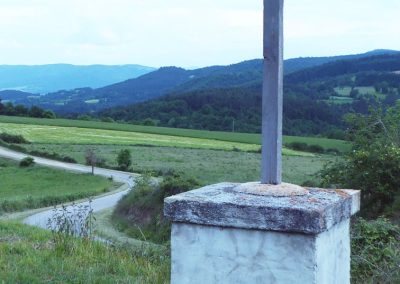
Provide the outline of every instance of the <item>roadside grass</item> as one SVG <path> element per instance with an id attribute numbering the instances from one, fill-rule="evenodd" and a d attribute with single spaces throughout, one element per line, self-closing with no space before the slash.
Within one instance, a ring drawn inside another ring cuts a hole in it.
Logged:
<path id="1" fill-rule="evenodd" d="M 0 222 L 0 283 L 79 283 L 169 283 L 170 260 L 168 256 L 144 250 L 133 250 L 122 247 L 114 247 L 101 243 L 78 239 L 73 239 L 73 252 L 62 252 L 56 251 L 50 232 L 20 224 L 5 222 Z"/>
<path id="2" fill-rule="evenodd" d="M 76 174 L 61 170 L 57 170 L 38 166 L 37 165 L 26 168 L 19 167 L 17 163 L 12 161 L 0 158 L 0 173 L 1 177 L 0 188 L 0 212 L 12 212 L 44 207 L 51 206 L 93 196 L 112 190 L 119 185 L 105 178 L 86 174 Z"/>
<path id="3" fill-rule="evenodd" d="M 68 127 L 95 129 L 110 130 L 126 132 L 136 132 L 148 134 L 153 134 L 182 137 L 208 139 L 231 142 L 259 145 L 261 144 L 261 138 L 260 134 L 209 131 L 185 129 L 158 127 L 136 125 L 125 123 L 111 123 L 95 121 L 70 120 L 64 119 L 44 119 L 19 117 L 0 116 L 0 123 L 28 124 L 33 125 Z M 350 151 L 351 147 L 350 143 L 345 141 L 332 139 L 312 137 L 283 136 L 284 143 L 299 142 L 306 143 L 310 145 L 317 145 L 321 146 L 326 150 L 330 148 L 335 148 L 342 152 Z"/>
<path id="4" fill-rule="evenodd" d="M 228 181 L 233 182 L 242 182 L 259 180 L 260 172 L 261 154 L 257 153 L 212 150 L 206 149 L 193 149 L 158 147 L 132 146 L 106 145 L 76 145 L 42 144 L 28 144 L 23 146 L 30 150 L 54 152 L 64 155 L 68 154 L 80 163 L 84 163 L 86 150 L 90 148 L 94 150 L 110 166 L 116 166 L 116 159 L 118 152 L 122 149 L 128 149 L 132 152 L 133 172 L 155 172 L 159 174 L 167 173 L 171 170 L 179 172 L 183 172 L 198 179 L 202 185 Z M 298 184 L 302 184 L 310 181 L 315 184 L 319 182 L 315 174 L 322 169 L 325 163 L 337 158 L 333 156 L 323 155 L 316 155 L 311 157 L 293 156 L 283 156 L 283 179 L 287 182 Z"/>

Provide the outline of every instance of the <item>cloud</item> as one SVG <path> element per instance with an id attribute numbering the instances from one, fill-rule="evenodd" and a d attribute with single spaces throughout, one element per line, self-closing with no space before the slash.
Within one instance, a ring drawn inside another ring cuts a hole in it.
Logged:
<path id="1" fill-rule="evenodd" d="M 262 0 L 198 0 L 194 1 L 180 0 L 42 0 L 1 0 L 0 5 L 0 45 L 1 63 L 16 64 L 33 64 L 63 62 L 79 64 L 89 64 L 96 63 L 113 64 L 136 63 L 155 66 L 170 65 L 193 66 L 203 66 L 215 64 L 227 64 L 247 59 L 262 57 Z M 336 54 L 366 51 L 375 48 L 400 48 L 400 41 L 397 30 L 400 25 L 398 14 L 400 10 L 400 1 L 396 0 L 320 0 L 285 0 L 285 48 L 287 57 Z"/>

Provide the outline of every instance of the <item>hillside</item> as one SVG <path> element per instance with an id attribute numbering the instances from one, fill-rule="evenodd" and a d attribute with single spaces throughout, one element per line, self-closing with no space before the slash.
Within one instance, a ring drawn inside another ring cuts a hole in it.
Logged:
<path id="1" fill-rule="evenodd" d="M 400 54 L 373 56 L 333 62 L 292 73 L 285 76 L 284 101 L 284 133 L 288 135 L 322 135 L 335 138 L 343 138 L 343 131 L 346 127 L 342 119 L 345 114 L 353 112 L 366 113 L 369 107 L 375 105 L 392 106 L 400 97 L 400 75 L 395 71 L 400 70 Z M 226 131 L 233 130 L 243 132 L 259 132 L 261 125 L 261 80 L 235 81 L 239 84 L 229 87 L 221 82 L 222 88 L 215 88 L 213 84 L 198 83 L 202 81 L 212 81 L 216 76 L 201 78 L 192 85 L 184 84 L 174 92 L 161 98 L 131 106 L 114 108 L 102 111 L 99 116 L 121 121 L 156 124 L 162 126 Z M 200 85 L 210 87 L 196 88 Z M 191 91 L 180 91 L 189 89 Z"/>
<path id="2" fill-rule="evenodd" d="M 34 97 L 16 100 L 13 103 L 28 105 L 38 105 L 44 108 L 48 108 L 53 110 L 60 114 L 79 114 L 97 111 L 112 107 L 124 106 L 150 100 L 171 93 L 184 93 L 209 89 L 221 88 L 244 87 L 250 86 L 261 82 L 262 76 L 262 60 L 255 59 L 227 66 L 215 66 L 191 70 L 187 70 L 175 67 L 165 67 L 145 75 L 100 88 L 79 88 L 67 91 L 65 90 L 49 93 L 39 98 Z M 395 51 L 385 50 L 378 50 L 369 53 L 354 55 L 331 57 L 304 58 L 290 59 L 285 61 L 285 66 L 286 74 L 294 74 L 306 68 L 318 66 L 341 59 L 355 59 L 368 57 L 381 54 L 395 54 Z"/>
<path id="3" fill-rule="evenodd" d="M 378 49 L 380 50 L 375 50 L 361 54 L 351 55 L 334 56 L 328 57 L 311 57 L 299 58 L 289 59 L 285 61 L 285 74 L 289 74 L 305 69 L 317 66 L 336 61 L 347 60 L 358 59 L 373 56 L 387 54 L 391 55 L 392 54 L 397 54 L 400 52 L 394 50 Z"/>
<path id="4" fill-rule="evenodd" d="M 24 65 L 0 65 L 0 90 L 18 90 L 33 93 L 39 93 L 43 94 L 60 90 L 66 90 L 85 87 L 97 88 L 105 86 L 128 79 L 138 77 L 154 70 L 154 68 L 137 65 L 118 65 L 114 66 L 100 65 L 95 65 L 81 66 L 65 64 L 51 64 L 49 65 L 26 66 Z"/>
<path id="5" fill-rule="evenodd" d="M 21 100 L 26 100 L 30 98 L 32 99 L 34 98 L 38 98 L 39 96 L 39 95 L 21 91 L 15 90 L 3 90 L 5 91 L 0 91 L 0 97 L 3 102 Z"/>

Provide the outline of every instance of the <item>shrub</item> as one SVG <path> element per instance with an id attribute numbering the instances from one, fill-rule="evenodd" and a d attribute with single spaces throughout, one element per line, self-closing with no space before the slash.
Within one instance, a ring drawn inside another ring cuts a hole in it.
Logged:
<path id="1" fill-rule="evenodd" d="M 132 164 L 132 159 L 130 150 L 126 149 L 122 149 L 118 154 L 116 161 L 117 161 L 118 169 L 124 171 L 125 171 L 129 170 Z"/>
<path id="2" fill-rule="evenodd" d="M 321 154 L 325 152 L 324 148 L 322 146 L 318 145 L 309 145 L 308 148 L 308 150 L 306 151 L 314 153 L 319 153 Z"/>
<path id="3" fill-rule="evenodd" d="M 360 219 L 352 225 L 352 282 L 357 283 L 400 283 L 400 227 L 390 223 L 387 219 L 380 218 L 374 221 L 368 221 Z"/>
<path id="4" fill-rule="evenodd" d="M 325 150 L 322 146 L 318 145 L 308 145 L 307 143 L 299 142 L 293 142 L 286 145 L 289 148 L 298 151 L 308 152 L 315 153 L 319 153 L 321 154 L 325 152 Z"/>
<path id="5" fill-rule="evenodd" d="M 121 200 L 113 214 L 113 218 L 119 229 L 125 232 L 132 237 L 151 241 L 157 243 L 167 243 L 170 239 L 170 222 L 164 219 L 163 212 L 163 206 L 164 198 L 179 193 L 196 188 L 199 184 L 195 179 L 183 176 L 172 171 L 159 185 L 155 185 L 150 182 L 149 178 L 145 176 L 137 181 L 135 188 Z"/>
<path id="6" fill-rule="evenodd" d="M 306 143 L 298 142 L 292 142 L 287 145 L 287 147 L 297 151 L 307 151 L 308 149 L 308 145 Z"/>
<path id="7" fill-rule="evenodd" d="M 195 179 L 191 177 L 185 177 L 181 175 L 178 173 L 173 173 L 168 176 L 166 176 L 160 185 L 160 189 L 163 194 L 162 201 L 167 197 L 181 193 L 193 189 L 198 186 L 199 186 L 199 182 Z"/>
<path id="8" fill-rule="evenodd" d="M 29 167 L 33 165 L 35 164 L 33 163 L 35 163 L 33 158 L 31 157 L 27 157 L 23 159 L 22 159 L 19 164 L 20 167 Z"/>
<path id="9" fill-rule="evenodd" d="M 63 162 L 72 163 L 77 163 L 77 161 L 75 159 L 68 156 L 64 156 L 63 158 L 62 156 L 62 160 Z"/>
<path id="10" fill-rule="evenodd" d="M 395 108 L 391 108 L 384 115 L 380 111 L 372 112 L 368 115 L 364 116 L 360 115 L 349 116 L 347 119 L 350 125 L 349 135 L 353 142 L 353 150 L 345 155 L 342 159 L 332 164 L 326 166 L 324 170 L 320 172 L 322 179 L 322 186 L 327 187 L 353 188 L 362 190 L 362 212 L 364 215 L 377 216 L 381 213 L 389 206 L 393 204 L 395 197 L 399 192 L 400 176 L 400 102 Z"/>
<path id="11" fill-rule="evenodd" d="M 25 148 L 25 151 L 20 151 L 23 152 L 27 152 L 31 155 L 38 156 L 50 159 L 66 162 L 71 163 L 77 163 L 77 161 L 71 157 L 67 156 L 63 156 L 55 152 L 51 153 L 43 151 L 39 151 L 35 150 L 31 151 L 28 152 Z"/>
<path id="12" fill-rule="evenodd" d="M 0 140 L 1 140 L 7 143 L 14 144 L 28 144 L 29 142 L 23 136 L 19 135 L 14 135 L 6 133 L 0 133 Z"/>
<path id="13" fill-rule="evenodd" d="M 328 148 L 325 152 L 328 154 L 335 155 L 339 155 L 340 153 L 340 151 L 336 148 Z"/>

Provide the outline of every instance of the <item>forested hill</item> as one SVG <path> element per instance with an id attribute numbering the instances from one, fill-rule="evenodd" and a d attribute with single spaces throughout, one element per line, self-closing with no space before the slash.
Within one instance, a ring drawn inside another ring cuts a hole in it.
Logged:
<path id="1" fill-rule="evenodd" d="M 327 57 L 313 57 L 297 58 L 285 60 L 285 74 L 288 74 L 313 67 L 323 65 L 327 63 L 338 61 L 358 59 L 374 56 L 380 55 L 384 55 L 399 54 L 399 51 L 391 50 L 380 49 L 378 50 L 374 50 L 366 53 L 353 55 L 347 55 Z"/>
<path id="2" fill-rule="evenodd" d="M 232 88 L 205 90 L 176 95 L 171 95 L 155 100 L 127 107 L 110 109 L 101 112 L 99 117 L 110 118 L 120 121 L 127 121 L 149 125 L 154 125 L 183 128 L 247 132 L 260 132 L 261 124 L 261 84 L 237 88 Z M 344 125 L 340 117 L 350 109 L 344 106 L 338 106 L 332 109 L 325 102 L 313 100 L 306 95 L 307 90 L 297 90 L 296 94 L 289 91 L 284 97 L 284 133 L 290 135 L 312 135 L 323 134 L 329 137 L 342 138 L 341 130 Z"/>
<path id="3" fill-rule="evenodd" d="M 400 54 L 373 56 L 367 58 L 338 61 L 292 73 L 285 76 L 284 99 L 284 133 L 291 135 L 321 135 L 338 138 L 342 138 L 345 125 L 342 118 L 346 113 L 355 112 L 366 113 L 370 106 L 380 105 L 384 107 L 393 105 L 400 97 Z M 214 130 L 232 130 L 244 132 L 259 132 L 261 119 L 261 78 L 250 80 L 237 80 L 233 87 L 229 87 L 224 82 L 234 81 L 233 75 L 227 75 L 220 85 L 206 82 L 218 82 L 219 75 L 198 79 L 194 85 L 184 84 L 173 93 L 167 96 L 150 101 L 126 107 L 113 108 L 100 112 L 99 116 L 124 121 L 139 123 L 153 124 L 164 126 Z M 205 86 L 200 89 L 196 86 Z"/>
<path id="4" fill-rule="evenodd" d="M 257 59 L 226 66 L 215 66 L 191 70 L 187 70 L 175 67 L 165 67 L 134 79 L 130 79 L 119 83 L 96 89 L 88 88 L 80 88 L 67 91 L 63 90 L 38 97 L 33 95 L 23 98 L 19 97 L 9 100 L 15 104 L 34 105 L 38 105 L 46 109 L 51 109 L 60 114 L 79 114 L 93 112 L 112 107 L 124 106 L 157 98 L 170 93 L 184 93 L 212 89 L 223 88 L 244 87 L 260 83 L 262 78 L 262 61 Z M 288 74 L 297 74 L 299 70 L 312 66 L 318 66 L 327 62 L 333 62 L 339 59 L 354 59 L 368 57 L 372 55 L 383 54 L 392 54 L 396 52 L 388 50 L 378 50 L 364 54 L 333 57 L 305 58 L 290 59 L 285 61 L 285 72 Z"/>
<path id="5" fill-rule="evenodd" d="M 381 72 L 400 71 L 400 52 L 395 54 L 387 55 L 377 55 L 369 57 L 350 60 L 344 60 L 332 62 L 312 68 L 310 68 L 286 75 L 286 83 L 298 83 L 312 81 L 318 81 L 324 79 L 329 78 L 362 72 L 374 71 L 375 72 Z"/>

